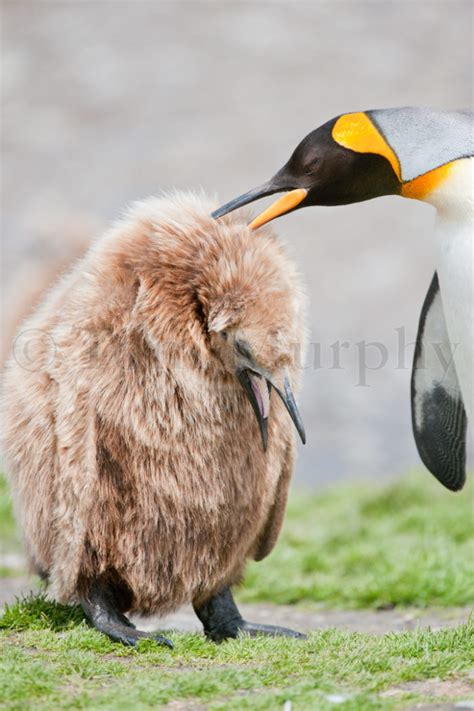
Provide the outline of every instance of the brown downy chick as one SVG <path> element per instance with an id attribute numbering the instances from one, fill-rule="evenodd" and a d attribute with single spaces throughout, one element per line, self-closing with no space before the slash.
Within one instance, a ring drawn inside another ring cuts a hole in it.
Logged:
<path id="1" fill-rule="evenodd" d="M 9 360 L 5 382 L 6 406 L 5 453 L 16 509 L 33 569 L 49 580 L 57 600 L 80 601 L 91 623 L 114 639 L 131 644 L 146 634 L 135 629 L 123 613 L 163 614 L 191 601 L 209 637 L 216 640 L 237 636 L 239 631 L 295 634 L 285 629 L 246 623 L 239 614 L 228 588 L 240 580 L 247 558 L 261 559 L 271 551 L 280 532 L 293 465 L 294 431 L 290 416 L 304 441 L 304 432 L 290 388 L 297 385 L 304 338 L 303 297 L 298 276 L 269 227 L 254 235 L 237 214 L 216 222 L 208 215 L 214 205 L 196 196 L 179 194 L 169 198 L 152 198 L 135 206 L 124 219 L 102 237 L 49 294 L 19 331 L 31 337 L 27 370 L 19 358 Z"/>

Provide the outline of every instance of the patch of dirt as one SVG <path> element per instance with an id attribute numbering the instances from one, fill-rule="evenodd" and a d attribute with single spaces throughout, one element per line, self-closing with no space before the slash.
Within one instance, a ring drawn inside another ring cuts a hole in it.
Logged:
<path id="1" fill-rule="evenodd" d="M 244 618 L 258 623 L 269 624 L 278 624 L 304 632 L 332 627 L 373 634 L 384 634 L 388 632 L 408 630 L 418 627 L 429 627 L 435 630 L 454 626 L 467 621 L 472 611 L 471 608 L 408 609 L 378 610 L 325 610 L 295 606 L 266 604 L 241 604 L 239 608 Z M 181 631 L 201 632 L 201 626 L 191 607 L 187 607 L 163 618 L 133 618 L 134 623 L 144 631 L 173 629 Z"/>
<path id="2" fill-rule="evenodd" d="M 436 678 L 427 680 L 404 682 L 380 694 L 381 698 L 393 698 L 402 697 L 408 692 L 430 697 L 435 700 L 439 698 L 440 702 L 429 703 L 421 702 L 410 707 L 408 711 L 472 711 L 474 708 L 474 681 L 470 681 L 470 676 L 466 679 L 459 679 L 441 680 Z M 449 701 L 443 701 L 449 698 Z"/>
<path id="3" fill-rule="evenodd" d="M 459 679 L 446 680 L 434 679 L 428 680 L 407 682 L 400 685 L 400 688 L 426 696 L 454 698 L 464 698 L 470 695 L 474 698 L 474 684 L 468 681 Z"/>
<path id="4" fill-rule="evenodd" d="M 393 697 L 409 692 L 431 697 L 450 698 L 450 699 L 459 698 L 465 698 L 471 696 L 474 703 L 474 683 L 468 680 L 462 679 L 443 680 L 437 679 L 430 679 L 428 680 L 412 681 L 402 683 L 380 694 L 383 697 Z"/>

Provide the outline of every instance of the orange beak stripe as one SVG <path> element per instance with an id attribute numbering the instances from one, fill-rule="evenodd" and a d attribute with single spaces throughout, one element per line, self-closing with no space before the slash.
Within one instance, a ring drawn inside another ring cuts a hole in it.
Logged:
<path id="1" fill-rule="evenodd" d="M 296 189 L 291 191 L 287 192 L 261 213 L 248 225 L 250 229 L 255 230 L 275 218 L 291 210 L 303 201 L 308 192 L 306 189 Z"/>

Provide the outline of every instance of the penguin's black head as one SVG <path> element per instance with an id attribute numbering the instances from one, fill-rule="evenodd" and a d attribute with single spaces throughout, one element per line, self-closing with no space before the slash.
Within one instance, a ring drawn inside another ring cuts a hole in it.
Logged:
<path id="1" fill-rule="evenodd" d="M 321 205 L 332 206 L 354 203 L 389 194 L 399 194 L 401 185 L 397 157 L 366 113 L 354 114 L 345 114 L 329 121 L 306 136 L 298 145 L 288 161 L 269 181 L 229 202 L 214 212 L 212 217 L 217 218 L 233 210 L 263 197 L 280 192 L 285 194 L 254 219 L 250 226 L 256 228 L 281 215 L 309 205 Z"/>

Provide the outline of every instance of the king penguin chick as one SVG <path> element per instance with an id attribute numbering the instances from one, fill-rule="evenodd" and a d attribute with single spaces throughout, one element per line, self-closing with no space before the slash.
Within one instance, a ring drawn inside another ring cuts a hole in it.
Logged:
<path id="1" fill-rule="evenodd" d="M 427 468 L 450 490 L 459 490 L 465 482 L 467 420 L 472 425 L 474 418 L 474 138 L 473 115 L 471 111 L 446 111 L 413 107 L 401 107 L 343 114 L 330 120 L 304 137 L 285 165 L 267 182 L 234 199 L 213 213 L 216 218 L 262 197 L 280 192 L 285 194 L 254 219 L 250 226 L 255 229 L 280 215 L 310 205 L 346 205 L 386 195 L 394 195 L 426 201 L 436 207 L 437 215 L 434 237 L 437 267 L 421 311 L 411 380 L 411 399 L 413 430 L 419 453 Z"/>
<path id="2" fill-rule="evenodd" d="M 90 623 L 114 640 L 130 645 L 148 634 L 135 629 L 124 613 L 165 614 L 191 601 L 208 637 L 218 642 L 242 632 L 302 636 L 288 629 L 243 621 L 229 588 L 240 580 L 247 559 L 261 560 L 272 550 L 281 528 L 294 461 L 294 434 L 288 423 L 289 415 L 304 442 L 304 431 L 291 388 L 299 383 L 298 364 L 304 342 L 304 298 L 297 272 L 268 227 L 257 238 L 239 217 L 231 216 L 218 223 L 207 215 L 213 206 L 201 197 L 179 193 L 171 198 L 152 198 L 136 205 L 121 222 L 106 233 L 55 287 L 19 331 L 32 334 L 27 371 L 19 358 L 10 360 L 5 377 L 5 457 L 16 510 L 33 569 L 49 581 L 56 600 L 80 602 Z M 151 638 L 171 646 L 169 640 L 154 633 Z"/>

